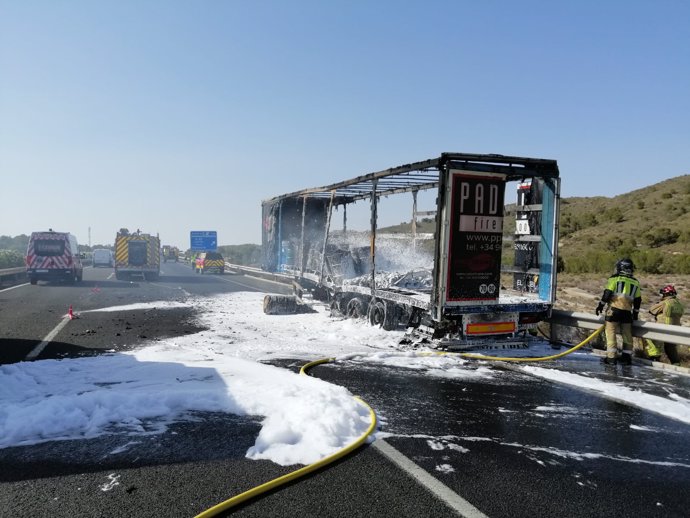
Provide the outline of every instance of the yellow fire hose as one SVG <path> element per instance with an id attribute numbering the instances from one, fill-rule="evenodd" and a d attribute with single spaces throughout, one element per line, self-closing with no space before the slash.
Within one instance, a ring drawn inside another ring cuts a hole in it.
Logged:
<path id="1" fill-rule="evenodd" d="M 377 422 L 375 413 L 371 407 L 359 397 L 354 397 L 369 410 L 371 422 L 366 432 L 348 446 L 316 462 L 260 485 L 222 502 L 198 514 L 195 518 L 207 518 L 215 516 L 259 495 L 306 475 L 331 463 L 345 456 L 361 446 L 373 432 Z M 463 353 L 441 352 L 429 353 L 440 355 L 451 354 L 473 359 L 492 361 L 530 362 L 554 360 L 576 351 L 590 342 L 604 330 L 603 325 L 580 343 L 564 352 L 544 357 L 507 357 L 489 356 L 472 353 Z M 323 358 L 305 364 L 300 370 L 300 375 L 308 375 L 307 371 L 314 366 L 335 361 L 335 358 Z"/>
<path id="2" fill-rule="evenodd" d="M 345 456 L 361 446 L 373 432 L 377 422 L 375 413 L 371 407 L 359 397 L 354 397 L 369 410 L 371 422 L 367 430 L 356 440 L 342 449 L 316 462 L 260 485 L 233 497 L 210 508 L 197 515 L 197 518 L 206 518 L 211 517 L 228 510 L 244 502 L 261 494 L 304 476 Z M 317 365 L 334 361 L 334 358 L 325 358 L 308 363 L 300 369 L 300 375 L 307 375 L 307 371 L 312 367 Z"/>
<path id="3" fill-rule="evenodd" d="M 557 354 L 543 357 L 507 357 L 489 356 L 472 353 L 451 353 L 460 355 L 462 357 L 481 360 L 501 361 L 520 362 L 526 362 L 547 361 L 556 359 L 567 355 L 579 349 L 587 344 L 600 334 L 604 330 L 604 326 L 601 326 L 584 340 L 575 346 L 567 350 Z"/>

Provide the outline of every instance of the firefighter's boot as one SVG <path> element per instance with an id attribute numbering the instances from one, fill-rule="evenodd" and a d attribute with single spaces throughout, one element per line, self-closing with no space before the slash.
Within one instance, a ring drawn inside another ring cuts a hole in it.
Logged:
<path id="1" fill-rule="evenodd" d="M 655 361 L 659 360 L 661 355 L 661 351 L 652 340 L 648 339 L 644 339 L 644 349 L 646 354 L 649 359 Z"/>

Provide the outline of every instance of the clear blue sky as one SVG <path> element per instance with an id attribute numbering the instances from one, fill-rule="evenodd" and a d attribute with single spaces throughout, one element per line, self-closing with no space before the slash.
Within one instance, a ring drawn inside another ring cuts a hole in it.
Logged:
<path id="1" fill-rule="evenodd" d="M 260 243 L 260 200 L 303 188 L 317 186 L 452 151 L 502 154 L 557 159 L 561 168 L 563 196 L 616 195 L 690 172 L 690 1 L 674 1 L 364 1 L 38 1 L 0 0 L 0 234 L 15 235 L 43 229 L 70 230 L 85 244 L 90 226 L 92 243 L 111 243 L 120 226 L 160 234 L 164 242 L 187 248 L 190 230 L 218 230 L 220 244 Z"/>

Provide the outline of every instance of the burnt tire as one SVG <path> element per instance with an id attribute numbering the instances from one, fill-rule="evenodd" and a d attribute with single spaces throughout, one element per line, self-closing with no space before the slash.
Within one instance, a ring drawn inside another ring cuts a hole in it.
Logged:
<path id="1" fill-rule="evenodd" d="M 357 297 L 354 297 L 348 301 L 346 308 L 346 314 L 348 318 L 363 318 L 365 315 L 365 310 L 363 300 Z"/>
<path id="2" fill-rule="evenodd" d="M 372 326 L 382 327 L 385 320 L 385 306 L 383 302 L 374 300 L 369 304 L 367 314 L 369 322 Z"/>
<path id="3" fill-rule="evenodd" d="M 371 325 L 383 328 L 385 330 L 392 330 L 397 328 L 398 321 L 396 313 L 396 305 L 391 302 L 386 302 L 379 300 L 373 300 L 370 304 L 368 310 L 368 318 Z"/>
<path id="4" fill-rule="evenodd" d="M 295 296 L 290 295 L 268 294 L 264 296 L 263 307 L 264 314 L 271 315 L 280 315 L 295 314 L 297 311 L 297 301 Z"/>

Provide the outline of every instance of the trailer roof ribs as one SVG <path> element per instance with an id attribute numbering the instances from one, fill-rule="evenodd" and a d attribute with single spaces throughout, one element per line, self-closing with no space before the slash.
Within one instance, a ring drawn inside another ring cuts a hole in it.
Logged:
<path id="1" fill-rule="evenodd" d="M 456 169 L 481 172 L 493 172 L 507 175 L 508 180 L 518 180 L 522 178 L 537 176 L 545 178 L 560 176 L 556 160 L 526 158 L 489 154 L 443 153 L 440 157 L 404 165 L 360 176 L 347 180 L 320 187 L 301 190 L 264 200 L 264 203 L 273 203 L 289 199 L 309 197 L 318 198 L 333 198 L 334 205 L 343 205 L 366 199 L 370 199 L 374 192 L 377 197 L 389 195 L 437 188 L 439 183 L 439 174 L 441 170 Z"/>

